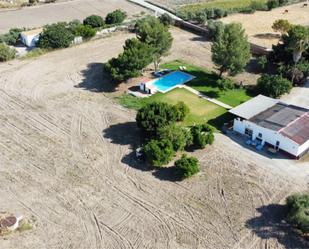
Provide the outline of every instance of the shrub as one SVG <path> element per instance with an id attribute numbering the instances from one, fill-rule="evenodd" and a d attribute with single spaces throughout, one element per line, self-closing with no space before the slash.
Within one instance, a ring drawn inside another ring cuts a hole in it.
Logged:
<path id="1" fill-rule="evenodd" d="M 254 10 L 264 11 L 268 10 L 268 8 L 266 4 L 260 1 L 252 1 L 250 5 L 250 7 Z"/>
<path id="2" fill-rule="evenodd" d="M 209 32 L 209 36 L 212 41 L 215 41 L 221 36 L 224 31 L 224 26 L 223 22 L 219 21 L 208 20 L 207 25 Z"/>
<path id="3" fill-rule="evenodd" d="M 59 48 L 64 48 L 69 47 L 74 38 L 74 36 L 70 30 L 68 29 L 64 23 L 56 23 L 58 24 L 47 25 L 44 29 L 40 36 L 38 43 L 38 47 L 43 48 L 50 48 L 54 49 Z"/>
<path id="4" fill-rule="evenodd" d="M 88 25 L 80 25 L 75 28 L 75 35 L 80 36 L 81 36 L 85 39 L 89 39 L 95 36 L 96 32 L 96 30 L 90 26 Z"/>
<path id="5" fill-rule="evenodd" d="M 277 20 L 273 23 L 272 28 L 274 31 L 279 32 L 282 34 L 286 33 L 290 30 L 292 26 L 289 22 L 288 20 L 280 19 Z"/>
<path id="6" fill-rule="evenodd" d="M 184 154 L 180 159 L 175 162 L 175 166 L 179 171 L 179 172 L 183 178 L 187 178 L 199 172 L 200 170 L 199 166 L 198 159 L 194 157 L 188 157 L 188 156 Z"/>
<path id="7" fill-rule="evenodd" d="M 191 127 L 191 132 L 193 139 L 193 146 L 197 148 L 204 149 L 207 144 L 211 144 L 210 145 L 214 142 L 214 138 L 213 129 L 207 124 L 201 124 L 203 125 L 198 125 Z"/>
<path id="8" fill-rule="evenodd" d="M 183 121 L 189 112 L 190 111 L 188 106 L 182 101 L 180 101 L 175 105 L 173 107 L 175 112 L 176 120 L 177 121 Z"/>
<path id="9" fill-rule="evenodd" d="M 197 13 L 194 19 L 196 21 L 200 24 L 204 24 L 203 25 L 206 23 L 207 19 L 207 14 L 204 12 L 200 12 L 198 13 Z"/>
<path id="10" fill-rule="evenodd" d="M 296 85 L 302 85 L 300 84 L 304 83 L 305 79 L 304 73 L 296 67 L 292 66 L 294 67 L 290 67 L 285 71 L 284 76 L 290 80 L 294 79 L 292 83 Z"/>
<path id="11" fill-rule="evenodd" d="M 309 231 L 309 195 L 307 194 L 295 194 L 290 196 L 286 199 L 287 209 L 288 207 L 287 221 L 298 228 L 299 229 L 304 233 L 308 233 Z"/>
<path id="12" fill-rule="evenodd" d="M 154 102 L 146 105 L 140 109 L 137 113 L 136 118 L 137 126 L 142 129 L 143 132 L 147 133 L 151 136 L 153 136 L 157 135 L 159 129 L 176 121 L 176 117 L 173 106 L 166 103 L 158 102 Z"/>
<path id="13" fill-rule="evenodd" d="M 173 158 L 174 154 L 173 146 L 171 142 L 167 139 L 162 139 L 164 140 L 152 140 L 145 145 L 144 145 L 143 149 L 146 156 L 147 161 L 153 166 L 157 167 L 161 167 L 169 162 Z"/>
<path id="14" fill-rule="evenodd" d="M 93 28 L 99 28 L 104 26 L 104 21 L 102 17 L 97 15 L 91 15 L 84 19 L 83 23 L 84 25 L 88 25 L 92 27 Z"/>
<path id="15" fill-rule="evenodd" d="M 16 50 L 11 48 L 5 44 L 4 43 L 0 43 L 0 62 L 4 62 L 15 58 L 16 54 Z"/>
<path id="16" fill-rule="evenodd" d="M 270 97 L 277 98 L 286 93 L 289 93 L 292 87 L 292 83 L 288 80 L 279 75 L 272 75 L 264 74 L 258 79 L 257 84 L 257 88 L 259 92 L 265 95 Z"/>
<path id="17" fill-rule="evenodd" d="M 224 91 L 234 89 L 234 85 L 235 86 L 233 81 L 231 79 L 225 78 L 221 78 L 223 79 L 219 79 L 217 82 L 217 85 L 219 89 Z"/>
<path id="18" fill-rule="evenodd" d="M 161 140 L 166 139 L 171 141 L 173 146 L 174 151 L 182 151 L 187 147 L 191 145 L 192 145 L 193 140 L 192 135 L 189 129 L 179 126 L 175 124 L 171 124 L 166 126 L 159 129 L 158 132 L 158 138 Z"/>
<path id="19" fill-rule="evenodd" d="M 266 68 L 268 63 L 267 57 L 264 55 L 257 58 L 257 63 L 263 72 Z"/>
<path id="20" fill-rule="evenodd" d="M 221 18 L 227 16 L 227 11 L 223 9 L 217 8 L 213 10 L 215 11 L 214 12 L 215 18 Z"/>
<path id="21" fill-rule="evenodd" d="M 68 23 L 68 28 L 75 36 L 76 34 L 76 29 L 81 25 L 83 24 L 78 20 L 76 19 Z"/>
<path id="22" fill-rule="evenodd" d="M 125 19 L 126 17 L 126 13 L 122 11 L 119 9 L 116 10 L 108 14 L 107 15 L 105 19 L 105 23 L 108 24 L 118 24 L 122 23 Z"/>
<path id="23" fill-rule="evenodd" d="M 24 30 L 23 29 L 15 28 L 11 28 L 9 32 L 5 34 L 0 36 L 0 43 L 3 42 L 9 45 L 16 45 L 16 44 L 18 41 L 20 37 L 20 33 Z"/>
<path id="24" fill-rule="evenodd" d="M 271 9 L 275 8 L 279 7 L 279 0 L 268 0 L 267 4 L 268 10 L 273 10 Z"/>
<path id="25" fill-rule="evenodd" d="M 166 13 L 162 14 L 159 18 L 160 22 L 166 26 L 172 25 L 174 22 L 170 15 Z"/>

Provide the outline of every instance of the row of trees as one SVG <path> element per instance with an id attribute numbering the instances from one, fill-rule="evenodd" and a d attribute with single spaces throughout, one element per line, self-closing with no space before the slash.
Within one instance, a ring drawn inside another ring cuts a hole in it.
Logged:
<path id="1" fill-rule="evenodd" d="M 126 17 L 126 13 L 120 10 L 115 10 L 106 16 L 105 21 L 101 16 L 95 15 L 91 15 L 84 19 L 82 24 L 79 20 L 75 20 L 69 23 L 62 22 L 45 26 L 43 31 L 40 37 L 37 45 L 41 48 L 48 49 L 64 48 L 69 47 L 76 36 L 82 36 L 85 41 L 95 36 L 97 30 L 101 28 L 106 27 L 106 24 L 111 25 L 119 24 L 123 22 Z"/>
<path id="2" fill-rule="evenodd" d="M 207 20 L 211 20 L 221 18 L 233 13 L 237 12 L 244 13 L 253 13 L 256 11 L 268 11 L 281 6 L 288 4 L 290 0 L 269 0 L 264 2 L 262 1 L 250 1 L 250 5 L 242 7 L 226 8 L 218 8 L 220 7 L 212 8 L 206 7 L 202 9 L 200 5 L 198 8 L 188 6 L 177 11 L 176 14 L 183 19 L 189 21 L 194 21 L 200 24 L 206 24 Z"/>
<path id="3" fill-rule="evenodd" d="M 160 58 L 168 52 L 171 47 L 173 39 L 167 25 L 156 18 L 151 16 L 150 16 L 138 21 L 135 26 L 136 38 L 128 39 L 125 43 L 123 52 L 117 58 L 113 58 L 105 64 L 105 70 L 115 82 L 120 82 L 139 75 L 144 68 L 152 62 L 155 64 L 155 68 L 159 67 Z"/>
<path id="4" fill-rule="evenodd" d="M 161 167 L 169 163 L 174 158 L 176 151 L 183 151 L 189 148 L 203 148 L 208 144 L 212 144 L 214 140 L 213 128 L 206 124 L 193 126 L 189 128 L 183 127 L 176 122 L 182 122 L 189 113 L 189 109 L 183 102 L 179 102 L 175 105 L 159 102 L 154 102 L 146 105 L 137 112 L 136 119 L 137 125 L 141 130 L 143 137 L 146 142 L 143 147 L 144 152 L 147 160 L 153 167 Z M 197 159 L 183 155 L 184 156 L 175 163 L 176 167 L 180 168 L 177 173 L 180 173 L 182 177 L 187 177 L 198 172 L 199 169 Z"/>

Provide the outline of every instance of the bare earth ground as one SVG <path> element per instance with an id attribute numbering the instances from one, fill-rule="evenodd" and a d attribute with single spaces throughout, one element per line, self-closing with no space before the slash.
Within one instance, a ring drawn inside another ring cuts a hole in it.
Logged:
<path id="1" fill-rule="evenodd" d="M 125 0 L 75 0 L 73 1 L 61 2 L 57 3 L 42 5 L 31 7 L 27 7 L 15 10 L 0 10 L 0 33 L 4 33 L 13 27 L 20 27 L 33 28 L 60 21 L 71 21 L 74 19 L 79 19 L 81 20 L 90 15 L 95 14 L 103 16 L 103 17 L 108 13 L 116 9 L 121 9 L 126 11 L 129 17 L 138 14 L 142 11 L 148 11 L 141 7 L 133 4 Z"/>
<path id="2" fill-rule="evenodd" d="M 250 41 L 253 43 L 263 46 L 271 48 L 271 44 L 277 44 L 280 33 L 274 32 L 271 27 L 274 21 L 280 19 L 284 19 L 288 20 L 291 24 L 309 25 L 309 7 L 302 7 L 304 3 L 300 3 L 292 5 L 274 9 L 271 11 L 258 11 L 253 14 L 239 14 L 231 15 L 227 17 L 220 19 L 225 23 L 238 22 L 242 24 L 245 29 Z M 283 12 L 288 9 L 288 14 Z"/>
<path id="3" fill-rule="evenodd" d="M 309 243 L 301 239 L 282 221 L 283 206 L 279 205 L 290 192 L 308 190 L 308 164 L 281 159 L 272 160 L 245 149 L 224 135 L 217 135 L 213 146 L 194 153 L 201 161 L 201 173 L 191 179 L 180 182 L 174 181 L 168 169 L 154 172 L 134 160 L 132 146 L 137 143 L 137 133 L 134 121 L 135 113 L 119 106 L 107 96 L 110 89 L 102 71 L 101 63 L 120 52 L 125 39 L 132 35 L 121 33 L 108 38 L 87 43 L 71 48 L 50 53 L 35 59 L 0 64 L 0 210 L 21 214 L 34 220 L 34 229 L 0 238 L 0 248 L 10 249 L 59 248 L 87 249 L 100 248 L 147 248 L 174 249 L 209 248 L 213 249 L 240 248 L 309 248 Z"/>

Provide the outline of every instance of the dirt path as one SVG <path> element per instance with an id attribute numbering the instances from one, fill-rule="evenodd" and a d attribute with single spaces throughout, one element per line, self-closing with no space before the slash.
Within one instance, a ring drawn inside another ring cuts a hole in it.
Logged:
<path id="1" fill-rule="evenodd" d="M 73 1 L 68 1 L 23 8 L 15 10 L 0 10 L 0 34 L 7 32 L 11 28 L 16 27 L 23 28 L 21 27 L 31 28 L 40 27 L 47 24 L 63 21 L 71 21 L 75 19 L 83 20 L 86 17 L 93 14 L 104 16 L 108 13 L 116 9 L 121 9 L 127 12 L 129 17 L 138 14 L 142 11 L 147 11 L 147 10 L 137 5 L 131 3 L 125 0 L 75 0 Z"/>
<path id="2" fill-rule="evenodd" d="M 280 220 L 265 219 L 271 215 L 278 218 L 282 213 L 280 207 L 275 208 L 269 203 L 278 203 L 289 193 L 307 189 L 305 174 L 292 174 L 288 171 L 279 171 L 270 166 L 265 168 L 271 161 L 260 161 L 228 141 L 225 137 L 218 136 L 214 146 L 194 153 L 201 161 L 201 174 L 182 182 L 173 182 L 168 170 L 152 172 L 134 160 L 132 146 L 136 143 L 137 133 L 134 121 L 135 113 L 125 109 L 116 104 L 101 91 L 109 91 L 108 83 L 103 74 L 101 63 L 120 52 L 125 39 L 132 34 L 117 34 L 112 37 L 87 43 L 68 49 L 53 52 L 33 60 L 15 61 L 0 65 L 0 210 L 21 214 L 35 219 L 35 227 L 30 231 L 0 238 L 0 248 L 11 249 L 55 248 L 91 249 L 98 248 L 154 248 L 163 249 L 214 248 L 218 249 L 235 248 L 286 248 L 290 245 L 295 245 L 299 248 L 308 248 L 308 243 L 297 239 L 289 231 L 282 233 Z"/>

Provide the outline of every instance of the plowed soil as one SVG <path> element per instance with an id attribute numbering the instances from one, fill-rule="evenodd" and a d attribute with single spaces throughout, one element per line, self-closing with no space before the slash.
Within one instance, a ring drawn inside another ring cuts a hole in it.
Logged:
<path id="1" fill-rule="evenodd" d="M 138 132 L 134 121 L 135 113 L 119 106 L 109 97 L 111 89 L 102 69 L 102 63 L 121 52 L 124 41 L 132 34 L 119 33 L 108 38 L 87 43 L 71 48 L 50 53 L 35 59 L 0 64 L 0 210 L 23 215 L 33 221 L 34 229 L 21 233 L 16 233 L 0 238 L 0 248 L 10 249 L 59 248 L 87 249 L 104 248 L 151 248 L 170 249 L 207 248 L 211 249 L 242 248 L 308 248 L 309 244 L 295 235 L 289 227 L 282 221 L 284 208 L 280 204 L 289 193 L 307 190 L 307 176 L 306 163 L 296 163 L 287 159 L 273 160 L 245 149 L 225 136 L 217 134 L 215 145 L 194 153 L 201 161 L 201 172 L 189 180 L 175 181 L 169 169 L 153 171 L 135 160 L 133 148 L 137 143 Z"/>

